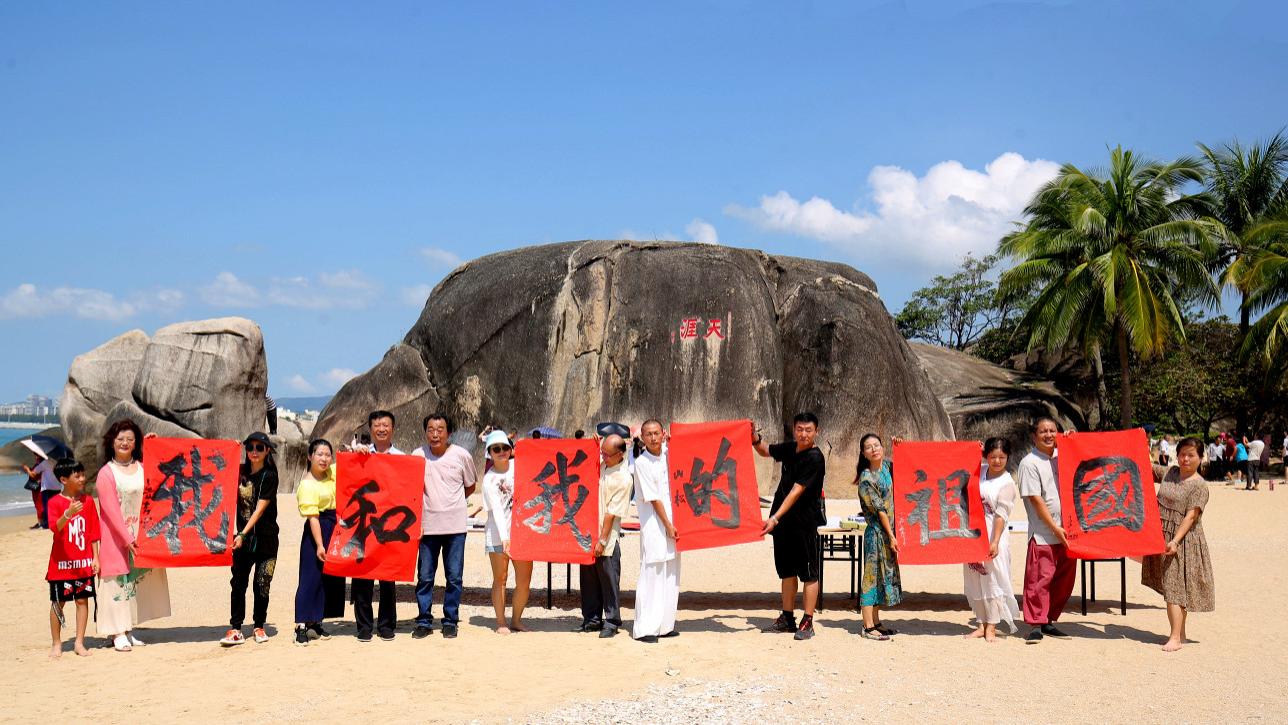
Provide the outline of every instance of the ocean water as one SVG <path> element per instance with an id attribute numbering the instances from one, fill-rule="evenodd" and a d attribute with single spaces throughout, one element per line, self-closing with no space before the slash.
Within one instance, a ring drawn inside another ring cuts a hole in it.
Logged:
<path id="1" fill-rule="evenodd" d="M 0 515 L 13 515 L 21 513 L 34 511 L 30 492 L 26 491 L 23 487 L 27 479 L 24 474 L 0 474 Z M 12 441 L 29 436 L 40 431 L 28 429 L 16 429 L 0 427 L 0 445 L 5 445 Z"/>

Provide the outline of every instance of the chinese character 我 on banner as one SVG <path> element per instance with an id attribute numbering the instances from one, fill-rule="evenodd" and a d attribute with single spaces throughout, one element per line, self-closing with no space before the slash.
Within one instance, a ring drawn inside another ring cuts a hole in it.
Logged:
<path id="1" fill-rule="evenodd" d="M 228 566 L 232 560 L 231 544 L 236 524 L 236 509 L 241 447 L 236 441 L 191 439 L 145 438 L 143 444 L 145 485 L 140 517 L 135 565 L 143 567 Z"/>
<path id="2" fill-rule="evenodd" d="M 586 564 L 594 563 L 593 544 L 598 535 L 600 462 L 598 447 L 593 439 L 526 439 L 516 443 L 514 493 L 511 522 L 511 556 L 518 560 Z"/>

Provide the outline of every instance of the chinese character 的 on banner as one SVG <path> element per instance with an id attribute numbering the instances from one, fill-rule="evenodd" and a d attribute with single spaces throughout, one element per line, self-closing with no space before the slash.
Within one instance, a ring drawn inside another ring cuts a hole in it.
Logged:
<path id="1" fill-rule="evenodd" d="M 673 523 L 679 535 L 676 546 L 681 551 L 718 547 L 761 540 L 763 523 L 751 441 L 752 425 L 750 419 L 692 424 L 673 423 L 667 454 Z"/>

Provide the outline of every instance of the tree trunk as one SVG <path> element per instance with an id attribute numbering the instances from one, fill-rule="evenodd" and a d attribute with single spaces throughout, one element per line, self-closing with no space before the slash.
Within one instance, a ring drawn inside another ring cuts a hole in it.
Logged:
<path id="1" fill-rule="evenodd" d="M 1134 415 L 1133 404 L 1133 395 L 1131 385 L 1131 375 L 1129 367 L 1129 350 L 1126 330 L 1120 322 L 1115 324 L 1115 334 L 1117 345 L 1121 379 L 1120 410 L 1120 429 L 1125 430 L 1131 427 Z"/>
<path id="2" fill-rule="evenodd" d="M 1241 349 L 1250 328 L 1250 311 L 1247 305 L 1247 293 L 1242 293 L 1241 298 L 1239 328 L 1236 349 Z M 1242 437 L 1248 429 L 1248 414 L 1245 406 L 1239 406 L 1235 413 L 1237 434 Z"/>
<path id="3" fill-rule="evenodd" d="M 1104 372 L 1101 348 L 1098 344 L 1092 347 L 1091 353 L 1093 374 L 1096 385 L 1097 409 L 1094 413 L 1095 420 L 1088 420 L 1091 430 L 1099 430 L 1105 427 L 1106 418 L 1107 389 Z"/>

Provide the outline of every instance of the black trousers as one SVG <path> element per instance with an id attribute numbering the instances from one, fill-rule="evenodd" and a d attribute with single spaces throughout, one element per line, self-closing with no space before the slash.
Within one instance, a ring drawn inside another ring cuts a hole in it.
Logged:
<path id="1" fill-rule="evenodd" d="M 253 587 L 253 627 L 263 628 L 266 621 L 271 583 L 274 574 L 276 561 L 276 547 L 274 546 L 270 555 L 260 555 L 240 549 L 233 552 L 233 561 L 231 571 L 231 606 L 230 627 L 237 630 L 244 624 L 246 603 L 246 590 L 251 581 L 252 568 L 254 572 Z"/>
<path id="2" fill-rule="evenodd" d="M 356 578 L 351 580 L 351 600 L 353 605 L 356 626 L 359 635 L 370 635 L 373 630 L 373 606 L 374 584 L 373 580 Z M 374 622 L 377 632 L 383 635 L 391 634 L 395 631 L 397 622 L 396 609 L 396 594 L 395 583 L 390 581 L 379 581 L 379 596 L 378 620 Z"/>
<path id="3" fill-rule="evenodd" d="M 613 555 L 597 557 L 593 565 L 579 565 L 583 624 L 602 622 L 606 628 L 619 628 L 622 623 L 620 616 L 620 546 L 614 550 Z"/>

